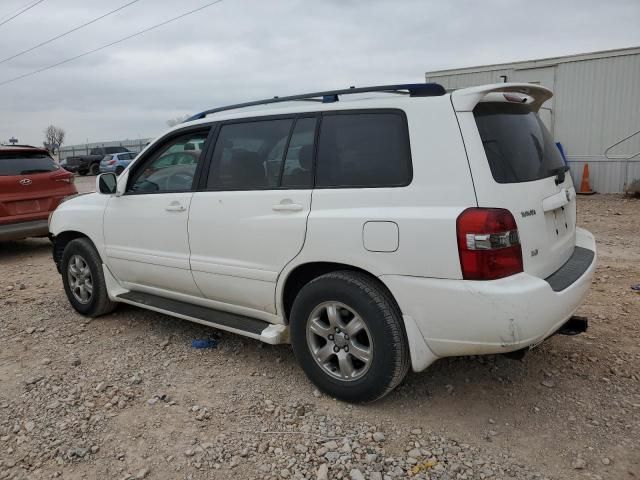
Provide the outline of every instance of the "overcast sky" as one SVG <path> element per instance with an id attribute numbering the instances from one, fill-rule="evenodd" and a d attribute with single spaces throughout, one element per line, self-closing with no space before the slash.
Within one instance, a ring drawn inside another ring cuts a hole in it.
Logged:
<path id="1" fill-rule="evenodd" d="M 234 102 L 334 88 L 424 81 L 424 71 L 554 56 L 640 45 L 640 0 L 526 0 L 439 1 L 421 0 L 225 0 L 193 15 L 117 45 L 53 69 L 0 86 L 0 143 L 15 135 L 22 143 L 41 144 L 46 125 L 56 124 L 67 130 L 67 144 L 156 136 L 166 129 L 167 119 Z M 47 66 L 126 36 L 210 2 L 212 0 L 141 0 L 121 11 L 57 41 L 0 65 L 0 82 Z M 0 60 L 119 7 L 132 0 L 47 0 L 0 27 Z M 35 0 L 0 0 L 0 20 L 29 3 Z"/>

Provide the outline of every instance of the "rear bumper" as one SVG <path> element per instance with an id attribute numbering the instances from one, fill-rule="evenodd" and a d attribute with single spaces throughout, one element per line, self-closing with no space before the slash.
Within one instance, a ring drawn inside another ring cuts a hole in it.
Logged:
<path id="1" fill-rule="evenodd" d="M 116 168 L 116 165 L 108 165 L 104 166 L 101 164 L 100 163 L 99 172 L 102 173 L 110 173 L 115 172 Z"/>
<path id="2" fill-rule="evenodd" d="M 549 279 L 542 279 L 523 273 L 493 281 L 473 281 L 424 278 L 393 275 L 385 275 L 380 278 L 389 288 L 398 302 L 404 316 L 415 322 L 429 348 L 437 357 L 464 355 L 504 353 L 535 345 L 554 333 L 572 316 L 587 295 L 596 266 L 595 240 L 592 234 L 582 229 L 576 229 L 576 246 L 589 251 L 590 262 L 574 280 L 559 291 L 554 291 Z"/>
<path id="3" fill-rule="evenodd" d="M 48 223 L 46 219 L 4 225 L 0 225 L 0 241 L 16 240 L 30 237 L 47 236 L 48 234 Z"/>

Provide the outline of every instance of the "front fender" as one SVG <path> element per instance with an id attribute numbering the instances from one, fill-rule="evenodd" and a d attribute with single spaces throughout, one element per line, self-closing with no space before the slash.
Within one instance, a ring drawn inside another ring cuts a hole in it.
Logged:
<path id="1" fill-rule="evenodd" d="M 104 212 L 109 200 L 110 196 L 96 193 L 81 195 L 64 202 L 52 213 L 49 223 L 49 229 L 50 233 L 54 238 L 65 232 L 76 232 L 87 237 L 93 242 L 101 257 L 105 258 L 103 223 Z"/>

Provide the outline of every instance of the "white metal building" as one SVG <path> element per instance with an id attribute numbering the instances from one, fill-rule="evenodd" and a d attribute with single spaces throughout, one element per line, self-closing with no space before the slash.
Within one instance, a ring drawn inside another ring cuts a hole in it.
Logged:
<path id="1" fill-rule="evenodd" d="M 474 67 L 427 72 L 425 81 L 441 83 L 448 90 L 484 84 L 504 82 L 524 82 L 540 84 L 551 89 L 555 96 L 545 104 L 540 114 L 557 141 L 562 144 L 570 166 L 574 182 L 579 187 L 585 162 L 589 163 L 591 187 L 600 193 L 614 193 L 623 191 L 625 184 L 640 178 L 640 47 L 634 47 L 560 57 Z M 632 136 L 612 148 L 608 148 L 628 136 Z"/>

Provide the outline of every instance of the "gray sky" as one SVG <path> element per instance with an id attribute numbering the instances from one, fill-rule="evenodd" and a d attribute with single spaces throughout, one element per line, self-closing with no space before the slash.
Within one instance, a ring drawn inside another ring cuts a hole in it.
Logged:
<path id="1" fill-rule="evenodd" d="M 66 144 L 156 136 L 166 129 L 166 119 L 234 102 L 333 88 L 424 81 L 424 71 L 511 61 L 640 45 L 640 1 L 636 0 L 484 0 L 480 1 L 382 0 L 223 0 L 220 4 L 100 52 L 0 87 L 0 143 L 15 135 L 22 143 L 42 144 L 44 127 L 52 123 L 67 129 Z M 57 41 L 0 65 L 0 82 L 85 52 L 205 4 L 211 0 L 140 0 L 128 8 Z M 0 28 L 0 60 L 123 5 L 132 0 L 46 0 Z M 29 0 L 0 0 L 0 23 L 5 15 L 33 2 Z"/>

